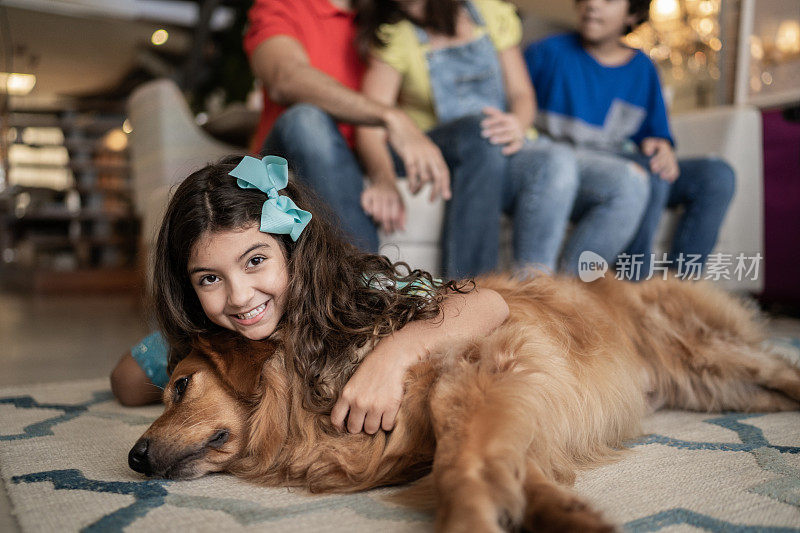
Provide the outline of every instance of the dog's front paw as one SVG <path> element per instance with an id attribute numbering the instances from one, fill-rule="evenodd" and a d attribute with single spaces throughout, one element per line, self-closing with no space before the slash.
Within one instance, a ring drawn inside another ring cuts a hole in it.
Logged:
<path id="1" fill-rule="evenodd" d="M 533 505 L 529 502 L 523 523 L 523 530 L 538 533 L 553 532 L 613 533 L 616 528 L 605 520 L 600 512 L 593 509 L 585 502 L 577 497 L 570 495 L 565 497 L 559 496 L 548 501 L 537 501 Z"/>

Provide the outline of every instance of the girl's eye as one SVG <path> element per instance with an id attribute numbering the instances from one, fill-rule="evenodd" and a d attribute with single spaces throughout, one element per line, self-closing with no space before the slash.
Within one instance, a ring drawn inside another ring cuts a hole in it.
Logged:
<path id="1" fill-rule="evenodd" d="M 248 265 L 246 266 L 252 267 L 257 266 L 265 261 L 265 258 L 261 256 L 254 256 L 248 261 Z"/>
<path id="2" fill-rule="evenodd" d="M 209 285 L 216 282 L 218 279 L 218 277 L 214 275 L 206 275 L 202 277 L 201 277 L 199 281 L 200 286 L 201 285 Z"/>

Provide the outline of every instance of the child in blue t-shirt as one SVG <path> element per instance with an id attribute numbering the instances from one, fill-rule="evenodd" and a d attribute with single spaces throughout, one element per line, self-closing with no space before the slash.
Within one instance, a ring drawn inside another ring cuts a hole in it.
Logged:
<path id="1" fill-rule="evenodd" d="M 654 65 L 643 52 L 624 46 L 620 38 L 648 18 L 650 0 L 575 0 L 578 19 L 577 33 L 554 36 L 530 45 L 525 52 L 525 58 L 536 93 L 539 109 L 535 126 L 555 140 L 569 142 L 590 154 L 610 156 L 622 163 L 634 162 L 650 174 L 650 198 L 642 219 L 627 249 L 628 254 L 639 254 L 644 261 L 643 276 L 649 271 L 652 241 L 664 208 L 682 205 L 685 209 L 675 233 L 668 258 L 671 266 L 677 267 L 679 254 L 697 256 L 702 264 L 714 247 L 720 227 L 734 192 L 734 175 L 729 165 L 719 159 L 707 158 L 677 160 L 657 72 Z"/>

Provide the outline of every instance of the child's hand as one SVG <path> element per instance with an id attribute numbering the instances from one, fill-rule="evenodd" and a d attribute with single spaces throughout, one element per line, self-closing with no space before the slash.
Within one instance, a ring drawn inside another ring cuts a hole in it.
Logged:
<path id="1" fill-rule="evenodd" d="M 361 204 L 364 211 L 376 221 L 386 233 L 390 234 L 397 230 L 403 230 L 405 226 L 405 209 L 399 192 L 394 183 L 382 181 L 373 183 L 366 187 L 362 193 L 361 198 Z"/>
<path id="2" fill-rule="evenodd" d="M 481 123 L 482 129 L 482 136 L 489 139 L 492 144 L 500 144 L 505 145 L 502 150 L 503 155 L 510 155 L 515 153 L 521 149 L 525 140 L 525 131 L 516 116 L 510 113 L 506 113 L 492 107 L 487 107 L 482 110 L 486 117 Z"/>
<path id="3" fill-rule="evenodd" d="M 649 137 L 643 140 L 641 145 L 642 153 L 650 158 L 650 170 L 654 173 L 658 175 L 664 180 L 671 183 L 675 181 L 679 175 L 679 166 L 671 144 L 666 139 Z"/>
<path id="4" fill-rule="evenodd" d="M 364 358 L 357 370 L 344 387 L 331 413 L 331 421 L 336 428 L 343 431 L 347 419 L 346 429 L 351 433 L 359 433 L 363 430 L 369 434 L 374 434 L 381 428 L 388 431 L 393 428 L 403 395 L 403 380 L 409 364 L 407 357 L 385 350 L 381 350 L 381 342 L 377 347 Z"/>

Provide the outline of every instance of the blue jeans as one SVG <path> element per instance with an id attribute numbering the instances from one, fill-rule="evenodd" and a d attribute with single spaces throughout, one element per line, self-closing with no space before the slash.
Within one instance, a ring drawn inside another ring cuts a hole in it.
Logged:
<path id="1" fill-rule="evenodd" d="M 361 207 L 360 199 L 364 184 L 363 172 L 354 154 L 341 134 L 334 119 L 328 114 L 317 107 L 309 104 L 298 104 L 289 108 L 277 119 L 264 143 L 262 153 L 282 156 L 288 160 L 297 179 L 311 188 L 322 201 L 328 205 L 352 243 L 367 252 L 377 253 L 379 245 L 376 225 Z"/>
<path id="2" fill-rule="evenodd" d="M 667 258 L 671 265 L 677 265 L 676 261 L 679 255 L 696 254 L 700 256 L 700 263 L 704 264 L 709 253 L 713 250 L 726 212 L 735 192 L 735 175 L 728 163 L 716 158 L 693 158 L 679 161 L 680 176 L 671 184 L 648 171 L 651 191 L 650 199 L 640 225 L 626 251 L 630 254 L 643 254 L 644 263 L 641 274 L 645 277 L 650 273 L 652 245 L 655 233 L 665 208 L 683 206 L 684 210 L 677 226 Z M 646 169 L 650 168 L 648 158 L 641 154 L 627 154 L 624 156 L 636 162 Z"/>
<path id="3" fill-rule="evenodd" d="M 442 232 L 442 268 L 446 278 L 461 279 L 492 271 L 497 267 L 499 252 L 499 239 L 503 186 L 508 160 L 501 152 L 501 147 L 493 145 L 481 136 L 483 115 L 469 115 L 438 126 L 427 132 L 430 139 L 439 147 L 450 171 L 452 198 L 446 203 L 444 225 Z"/>
<path id="4" fill-rule="evenodd" d="M 577 273 L 580 254 L 584 251 L 591 251 L 601 256 L 610 264 L 614 263 L 617 256 L 632 239 L 648 201 L 649 187 L 646 173 L 638 166 L 613 154 L 582 148 L 576 148 L 579 182 L 577 195 L 570 217 L 574 224 L 573 231 L 563 250 L 559 269 L 570 274 Z"/>
<path id="5" fill-rule="evenodd" d="M 554 272 L 559 252 L 579 187 L 577 162 L 573 149 L 567 145 L 554 143 L 543 136 L 534 141 L 527 141 L 523 148 L 509 158 L 509 167 L 504 193 L 504 212 L 513 218 L 513 250 L 516 267 L 521 268 L 533 265 Z"/>
<path id="6" fill-rule="evenodd" d="M 440 149 L 451 172 L 452 199 L 447 202 L 442 242 L 443 250 L 443 270 L 446 276 L 453 278 L 468 277 L 493 270 L 497 265 L 502 186 L 507 161 L 499 149 L 481 137 L 480 116 L 468 116 L 437 127 L 427 133 Z M 291 107 L 278 118 L 265 142 L 262 152 L 286 157 L 298 179 L 311 187 L 338 217 L 342 227 L 354 243 L 365 251 L 377 252 L 379 244 L 376 226 L 360 205 L 360 197 L 363 190 L 363 172 L 355 156 L 341 135 L 332 117 L 317 107 L 307 104 L 299 104 Z"/>

